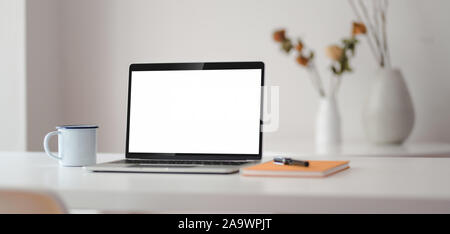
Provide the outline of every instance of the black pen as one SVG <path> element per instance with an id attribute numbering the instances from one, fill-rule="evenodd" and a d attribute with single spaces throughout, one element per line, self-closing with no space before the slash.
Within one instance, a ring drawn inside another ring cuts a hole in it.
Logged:
<path id="1" fill-rule="evenodd" d="M 291 158 L 283 157 L 276 157 L 274 158 L 274 162 L 275 164 L 284 165 L 293 165 L 307 167 L 309 166 L 309 161 L 295 160 Z"/>

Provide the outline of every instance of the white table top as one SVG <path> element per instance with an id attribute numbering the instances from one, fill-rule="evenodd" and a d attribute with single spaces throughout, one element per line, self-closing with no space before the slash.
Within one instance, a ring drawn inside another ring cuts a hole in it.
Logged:
<path id="1" fill-rule="evenodd" d="M 271 213 L 399 213 L 450 213 L 450 158 L 350 157 L 339 157 L 339 160 L 349 159 L 351 168 L 327 178 L 287 178 L 245 177 L 238 174 L 228 175 L 110 173 L 93 173 L 77 167 L 62 167 L 53 159 L 40 152 L 0 152 L 0 188 L 44 189 L 57 192 L 70 209 L 95 209 L 113 211 L 175 212 L 244 213 L 266 212 Z M 124 156 L 116 154 L 99 154 L 99 162 L 120 159 Z"/>
<path id="2" fill-rule="evenodd" d="M 328 149 L 328 150 L 317 148 L 313 142 L 308 142 L 292 139 L 283 139 L 285 140 L 270 141 L 265 147 L 265 151 L 280 152 L 285 152 L 281 155 L 295 155 L 300 157 L 304 156 L 313 155 L 346 156 L 373 157 L 373 156 L 380 157 L 450 157 L 450 143 L 423 142 L 418 143 L 416 142 L 408 142 L 402 145 L 376 145 L 365 142 L 351 142 L 342 144 L 342 145 L 333 149 Z"/>

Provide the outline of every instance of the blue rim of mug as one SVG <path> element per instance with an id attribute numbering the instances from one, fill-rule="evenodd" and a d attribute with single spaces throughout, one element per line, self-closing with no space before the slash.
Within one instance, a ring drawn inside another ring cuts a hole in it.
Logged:
<path id="1" fill-rule="evenodd" d="M 57 126 L 56 129 L 89 129 L 98 128 L 98 126 L 96 125 L 60 125 L 62 126 Z"/>

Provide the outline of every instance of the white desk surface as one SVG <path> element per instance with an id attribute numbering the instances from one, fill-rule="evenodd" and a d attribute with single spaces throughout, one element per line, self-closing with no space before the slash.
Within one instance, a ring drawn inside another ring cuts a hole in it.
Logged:
<path id="1" fill-rule="evenodd" d="M 446 143 L 422 142 L 419 143 L 415 142 L 408 142 L 402 145 L 375 145 L 364 142 L 357 142 L 345 143 L 335 149 L 325 150 L 318 150 L 315 146 L 313 142 L 308 142 L 292 139 L 283 139 L 285 140 L 269 141 L 265 146 L 265 151 L 272 151 L 284 152 L 283 155 L 295 155 L 300 157 L 304 156 L 320 154 L 320 155 L 339 156 L 355 156 L 364 157 L 368 156 L 383 157 L 450 157 L 450 144 Z"/>
<path id="2" fill-rule="evenodd" d="M 351 168 L 327 178 L 290 178 L 244 177 L 238 174 L 226 175 L 116 173 L 93 173 L 77 167 L 60 167 L 55 160 L 40 152 L 0 152 L 0 188 L 44 189 L 53 191 L 60 195 L 70 209 L 94 209 L 112 211 L 160 212 L 165 213 L 175 212 L 180 213 L 202 212 L 213 213 L 255 213 L 259 212 L 276 213 L 381 213 L 450 213 L 450 158 L 354 157 L 339 156 L 339 160 L 349 159 Z M 124 158 L 121 154 L 99 154 L 98 161 L 102 162 Z"/>

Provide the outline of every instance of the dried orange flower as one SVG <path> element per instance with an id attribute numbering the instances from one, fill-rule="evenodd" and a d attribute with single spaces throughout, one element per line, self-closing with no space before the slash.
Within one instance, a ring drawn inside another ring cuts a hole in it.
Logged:
<path id="1" fill-rule="evenodd" d="M 357 22 L 353 22 L 353 26 L 352 33 L 353 36 L 360 34 L 366 34 L 367 30 L 365 25 L 362 23 Z"/>
<path id="2" fill-rule="evenodd" d="M 343 55 L 344 51 L 342 48 L 336 45 L 331 45 L 326 48 L 326 55 L 330 58 L 335 61 L 339 61 Z"/>
<path id="3" fill-rule="evenodd" d="M 301 55 L 299 55 L 296 59 L 299 64 L 305 66 L 307 66 L 309 61 L 309 59 Z"/>
<path id="4" fill-rule="evenodd" d="M 273 35 L 275 41 L 280 42 L 282 42 L 286 40 L 285 34 L 285 30 L 284 29 L 280 29 L 282 30 L 275 31 Z"/>
<path id="5" fill-rule="evenodd" d="M 303 48 L 304 47 L 302 42 L 300 41 L 299 41 L 295 48 L 297 51 L 301 52 Z"/>

